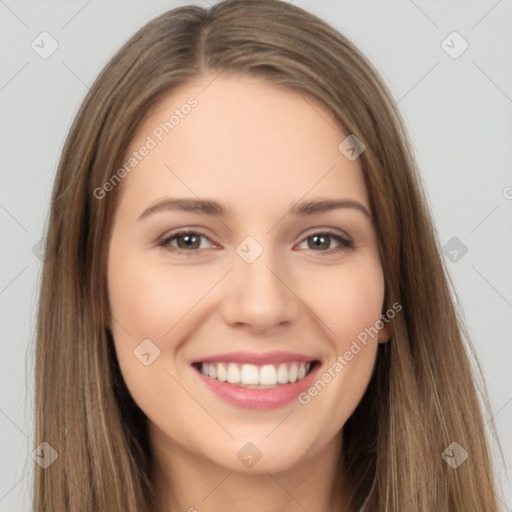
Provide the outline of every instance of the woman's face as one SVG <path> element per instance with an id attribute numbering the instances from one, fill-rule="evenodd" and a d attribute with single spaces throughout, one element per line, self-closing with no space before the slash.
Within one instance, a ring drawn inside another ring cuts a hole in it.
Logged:
<path id="1" fill-rule="evenodd" d="M 372 373 L 378 342 L 387 340 L 387 326 L 375 333 L 383 307 L 384 281 L 370 208 L 359 159 L 337 148 L 347 137 L 322 105 L 298 94 L 280 90 L 257 78 L 211 76 L 175 90 L 150 111 L 132 141 L 121 183 L 104 189 L 121 187 L 108 255 L 108 290 L 112 316 L 109 322 L 120 366 L 132 397 L 148 417 L 153 443 L 168 454 L 185 453 L 233 471 L 280 471 L 295 466 L 339 441 L 339 432 L 362 397 Z M 338 207 L 327 207 L 323 201 L 339 202 Z"/>

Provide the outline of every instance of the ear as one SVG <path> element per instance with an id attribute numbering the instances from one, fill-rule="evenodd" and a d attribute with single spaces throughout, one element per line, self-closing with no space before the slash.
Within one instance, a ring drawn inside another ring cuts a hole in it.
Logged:
<path id="1" fill-rule="evenodd" d="M 381 343 L 386 343 L 390 340 L 391 336 L 391 328 L 389 324 L 385 324 L 383 328 L 379 330 L 378 338 L 378 342 Z"/>

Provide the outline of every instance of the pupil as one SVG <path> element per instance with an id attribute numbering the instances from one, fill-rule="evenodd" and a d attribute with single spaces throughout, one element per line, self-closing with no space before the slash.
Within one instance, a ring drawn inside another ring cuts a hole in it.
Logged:
<path id="1" fill-rule="evenodd" d="M 181 240 L 185 240 L 187 241 L 183 244 L 178 244 L 184 246 L 185 248 L 189 248 L 194 244 L 193 240 L 196 239 L 196 244 L 194 245 L 197 245 L 197 241 L 198 237 L 195 235 L 182 235 L 184 236 L 180 237 Z M 192 241 L 192 243 L 188 243 Z"/>
<path id="2" fill-rule="evenodd" d="M 329 235 L 323 234 L 319 235 L 315 235 L 311 237 L 316 241 L 314 243 L 314 247 L 328 248 L 329 246 L 329 242 L 327 241 L 329 237 Z M 319 240 L 323 240 L 323 244 L 321 241 L 318 245 L 317 241 Z"/>

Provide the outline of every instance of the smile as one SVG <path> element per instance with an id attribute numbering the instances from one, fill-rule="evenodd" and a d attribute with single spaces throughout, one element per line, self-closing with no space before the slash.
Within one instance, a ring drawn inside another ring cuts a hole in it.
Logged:
<path id="1" fill-rule="evenodd" d="M 320 360 L 302 354 L 287 352 L 258 353 L 244 352 L 234 352 L 195 359 L 190 362 L 195 372 L 207 391 L 224 402 L 236 407 L 248 409 L 271 409 L 281 407 L 294 401 L 300 393 L 307 389 L 312 383 L 321 365 Z"/>
<path id="2" fill-rule="evenodd" d="M 252 389 L 266 389 L 299 381 L 305 377 L 311 368 L 311 362 L 297 362 L 281 363 L 278 365 L 268 364 L 260 366 L 253 364 L 238 364 L 233 362 L 205 363 L 200 363 L 200 370 L 202 374 L 213 379 L 231 384 L 237 384 L 242 387 L 246 387 Z"/>

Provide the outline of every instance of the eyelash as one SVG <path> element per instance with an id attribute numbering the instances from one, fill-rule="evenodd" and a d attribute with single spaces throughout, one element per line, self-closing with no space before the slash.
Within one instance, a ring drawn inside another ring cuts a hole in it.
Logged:
<path id="1" fill-rule="evenodd" d="M 197 235 L 205 238 L 211 241 L 205 234 L 197 231 L 188 230 L 184 230 L 175 233 L 167 237 L 162 239 L 158 242 L 158 246 L 165 248 L 167 250 L 180 254 L 185 254 L 188 256 L 194 256 L 200 249 L 185 250 L 171 246 L 171 242 L 180 237 L 190 235 Z M 340 252 L 353 247 L 353 242 L 327 229 L 313 233 L 304 238 L 301 242 L 302 243 L 307 240 L 307 239 L 316 235 L 325 235 L 337 241 L 341 245 L 336 248 L 326 250 L 312 251 L 322 253 L 322 257 L 325 255 L 332 255 L 340 253 Z"/>

